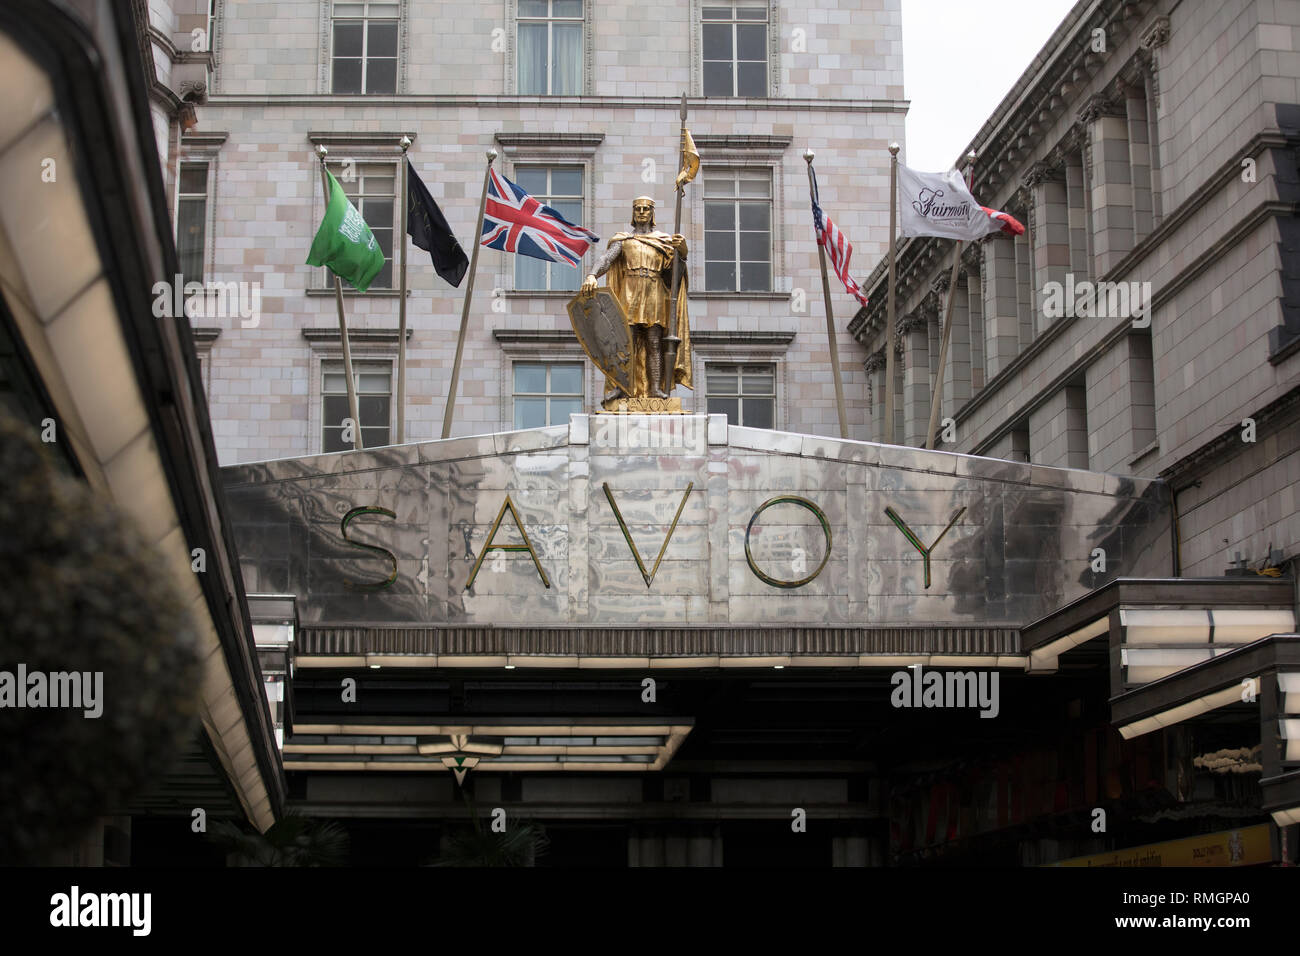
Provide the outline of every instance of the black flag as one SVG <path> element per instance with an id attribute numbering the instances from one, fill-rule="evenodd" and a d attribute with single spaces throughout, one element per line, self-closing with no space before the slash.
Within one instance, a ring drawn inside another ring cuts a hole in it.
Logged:
<path id="1" fill-rule="evenodd" d="M 421 180 L 408 159 L 407 164 L 408 225 L 407 232 L 416 246 L 430 253 L 434 269 L 445 281 L 454 286 L 459 286 L 468 268 L 468 259 L 460 244 L 452 232 L 441 210 Z"/>

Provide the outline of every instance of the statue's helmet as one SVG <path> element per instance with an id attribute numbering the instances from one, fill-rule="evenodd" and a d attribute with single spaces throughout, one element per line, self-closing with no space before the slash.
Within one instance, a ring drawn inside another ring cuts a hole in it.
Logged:
<path id="1" fill-rule="evenodd" d="M 650 207 L 650 225 L 655 226 L 655 214 L 654 216 L 655 201 L 652 197 L 646 196 L 639 196 L 634 199 L 632 204 L 634 212 L 638 205 L 648 204 Z M 635 219 L 631 225 L 635 226 Z"/>

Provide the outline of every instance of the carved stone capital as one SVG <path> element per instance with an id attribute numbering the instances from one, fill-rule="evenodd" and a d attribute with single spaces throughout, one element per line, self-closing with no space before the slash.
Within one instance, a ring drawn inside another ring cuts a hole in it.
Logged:
<path id="1" fill-rule="evenodd" d="M 1057 166 L 1047 161 L 1037 161 L 1031 165 L 1022 180 L 1023 186 L 1030 189 L 1045 182 L 1063 180 L 1063 174 Z"/>
<path id="2" fill-rule="evenodd" d="M 885 351 L 883 348 L 867 356 L 863 364 L 864 370 L 869 374 L 884 370 L 886 366 L 886 360 Z"/>
<path id="3" fill-rule="evenodd" d="M 1100 93 L 1094 93 L 1086 99 L 1076 114 L 1081 123 L 1089 123 L 1103 116 L 1123 115 L 1120 107 L 1115 104 L 1109 97 Z"/>

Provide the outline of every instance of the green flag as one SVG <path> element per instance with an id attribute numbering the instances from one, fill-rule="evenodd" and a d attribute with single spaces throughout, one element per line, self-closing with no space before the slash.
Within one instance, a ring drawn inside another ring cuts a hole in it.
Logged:
<path id="1" fill-rule="evenodd" d="M 327 171 L 330 188 L 330 198 L 324 218 L 315 236 L 306 263 L 315 266 L 325 266 L 363 293 L 385 265 L 385 258 L 379 244 L 360 214 L 348 199 L 336 179 Z"/>

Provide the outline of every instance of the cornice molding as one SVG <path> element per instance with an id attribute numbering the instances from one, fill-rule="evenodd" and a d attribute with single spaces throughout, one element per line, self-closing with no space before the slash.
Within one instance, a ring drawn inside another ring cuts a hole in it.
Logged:
<path id="1" fill-rule="evenodd" d="M 398 131 L 357 131 L 353 130 L 323 131 L 309 131 L 306 138 L 313 146 L 324 145 L 328 148 L 336 147 L 353 147 L 371 149 L 391 148 L 396 155 L 401 153 L 399 142 L 404 135 L 414 141 L 417 137 L 417 132 L 412 129 L 406 132 Z"/>

